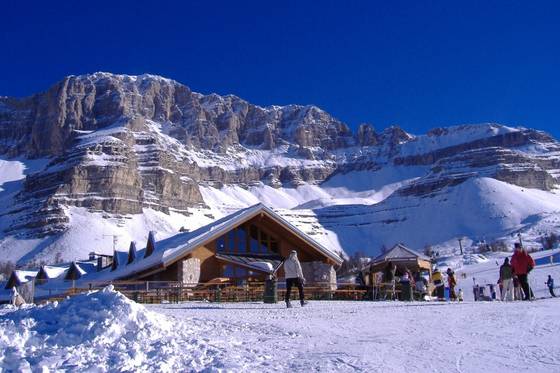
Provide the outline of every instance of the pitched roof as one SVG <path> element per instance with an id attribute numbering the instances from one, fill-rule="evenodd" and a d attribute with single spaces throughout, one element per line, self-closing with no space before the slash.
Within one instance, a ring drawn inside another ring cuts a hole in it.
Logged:
<path id="1" fill-rule="evenodd" d="M 35 270 L 14 270 L 10 276 L 5 286 L 6 289 L 15 286 L 19 286 L 34 279 L 37 275 L 37 271 Z"/>
<path id="2" fill-rule="evenodd" d="M 57 278 L 62 275 L 65 271 L 67 271 L 69 267 L 68 265 L 56 266 L 43 265 L 39 270 L 38 274 L 37 275 L 38 278 L 48 279 L 52 279 Z"/>
<path id="3" fill-rule="evenodd" d="M 144 259 L 145 248 L 137 251 L 136 259 L 130 264 L 122 263 L 113 271 L 104 270 L 87 276 L 87 279 L 103 281 L 126 277 L 142 272 L 159 265 L 168 266 L 193 250 L 221 236 L 237 225 L 241 224 L 262 213 L 267 215 L 275 221 L 299 237 L 312 247 L 338 264 L 342 264 L 342 258 L 307 235 L 271 209 L 261 203 L 239 210 L 212 223 L 189 232 L 183 232 L 160 241 L 156 241 L 154 253 Z"/>
<path id="4" fill-rule="evenodd" d="M 432 259 L 422 254 L 399 243 L 385 253 L 381 254 L 373 260 L 373 264 L 374 263 L 385 261 L 396 260 L 419 259 L 429 261 Z"/>

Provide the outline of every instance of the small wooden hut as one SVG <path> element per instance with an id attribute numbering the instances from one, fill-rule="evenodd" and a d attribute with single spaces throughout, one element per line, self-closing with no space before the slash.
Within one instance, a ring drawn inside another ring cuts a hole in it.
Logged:
<path id="1" fill-rule="evenodd" d="M 386 269 L 389 264 L 396 266 L 396 271 L 395 275 L 399 276 L 403 275 L 406 270 L 409 270 L 413 275 L 417 273 L 428 274 L 427 280 L 431 282 L 432 272 L 432 263 L 429 257 L 407 247 L 402 244 L 397 244 L 391 249 L 375 258 L 362 272 L 364 280 L 366 286 L 374 286 L 380 282 L 381 273 Z"/>
<path id="2" fill-rule="evenodd" d="M 392 248 L 374 259 L 369 266 L 368 272 L 373 273 L 383 271 L 389 263 L 396 265 L 397 269 L 397 273 L 401 273 L 406 269 L 410 270 L 413 273 L 425 271 L 429 272 L 431 279 L 431 271 L 432 267 L 431 258 L 407 247 L 402 244 L 397 244 Z"/>

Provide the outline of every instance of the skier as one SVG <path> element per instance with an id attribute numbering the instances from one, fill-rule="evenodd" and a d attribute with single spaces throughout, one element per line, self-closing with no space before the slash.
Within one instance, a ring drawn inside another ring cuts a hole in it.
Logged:
<path id="1" fill-rule="evenodd" d="M 548 278 L 546 284 L 548 287 L 550 293 L 552 297 L 556 297 L 556 296 L 554 292 L 554 281 L 550 274 L 549 276 L 548 274 Z"/>
<path id="2" fill-rule="evenodd" d="M 454 272 L 451 268 L 448 268 L 446 272 L 448 277 L 448 282 L 450 299 L 452 300 L 456 300 L 455 286 L 457 284 Z"/>
<path id="3" fill-rule="evenodd" d="M 513 274 L 511 265 L 509 263 L 509 259 L 506 257 L 504 260 L 504 262 L 500 268 L 500 281 L 502 286 L 501 297 L 501 301 L 513 301 Z"/>
<path id="4" fill-rule="evenodd" d="M 511 266 L 514 272 L 517 276 L 522 287 L 524 292 L 524 300 L 531 300 L 532 296 L 532 292 L 529 285 L 528 279 L 528 275 L 530 271 L 534 268 L 535 262 L 531 256 L 523 249 L 520 243 L 515 243 L 515 251 L 512 257 L 511 262 Z"/>
<path id="5" fill-rule="evenodd" d="M 285 300 L 287 308 L 291 308 L 290 297 L 291 289 L 293 285 L 297 286 L 299 293 L 300 303 L 302 307 L 307 304 L 304 300 L 304 291 L 303 286 L 305 282 L 300 262 L 299 262 L 296 251 L 292 250 L 289 256 L 284 263 L 284 269 L 286 281 L 286 289 Z"/>
<path id="6" fill-rule="evenodd" d="M 432 280 L 436 288 L 436 295 L 439 301 L 440 300 L 444 300 L 444 287 L 443 278 L 441 273 L 438 268 L 436 268 L 432 276 Z"/>

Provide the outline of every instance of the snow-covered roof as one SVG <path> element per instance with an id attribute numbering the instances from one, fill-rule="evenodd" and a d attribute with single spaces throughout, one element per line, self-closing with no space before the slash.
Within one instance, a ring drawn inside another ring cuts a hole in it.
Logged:
<path id="1" fill-rule="evenodd" d="M 383 261 L 396 260 L 419 259 L 423 260 L 430 261 L 431 259 L 425 255 L 422 254 L 401 244 L 398 244 L 386 252 L 377 257 L 372 262 L 375 263 Z"/>
<path id="2" fill-rule="evenodd" d="M 14 286 L 18 286 L 32 280 L 36 277 L 38 271 L 34 270 L 14 270 L 11 274 L 8 280 L 4 286 L 6 288 L 11 288 Z"/>
<path id="3" fill-rule="evenodd" d="M 43 265 L 40 269 L 38 274 L 36 275 L 39 276 L 43 271 L 44 275 L 43 274 L 44 278 L 48 279 L 52 279 L 57 278 L 67 271 L 69 267 L 68 265 L 54 266 Z"/>
<path id="4" fill-rule="evenodd" d="M 35 270 L 15 270 L 13 273 L 19 283 L 22 284 L 32 280 L 37 275 L 37 271 Z"/>
<path id="5" fill-rule="evenodd" d="M 224 234 L 232 228 L 260 214 L 265 214 L 284 227 L 292 232 L 312 247 L 338 264 L 342 264 L 342 258 L 333 251 L 318 243 L 271 209 L 260 203 L 250 207 L 239 210 L 210 224 L 189 232 L 183 232 L 163 240 L 156 242 L 155 251 L 145 259 L 145 249 L 138 250 L 135 261 L 129 264 L 119 262 L 118 268 L 112 271 L 108 269 L 91 274 L 80 280 L 99 281 L 112 280 L 130 276 L 159 266 L 164 267 L 171 264 L 193 250 L 215 239 Z"/>

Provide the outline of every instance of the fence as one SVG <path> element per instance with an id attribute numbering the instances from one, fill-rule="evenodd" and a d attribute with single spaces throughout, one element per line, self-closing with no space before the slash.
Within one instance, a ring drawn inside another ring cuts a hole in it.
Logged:
<path id="1" fill-rule="evenodd" d="M 84 287 L 73 286 L 67 289 L 44 289 L 40 295 L 36 293 L 36 299 L 41 302 L 59 300 L 85 292 L 101 289 L 110 284 L 128 298 L 140 303 L 175 303 L 189 301 L 234 302 L 263 301 L 265 291 L 265 282 L 251 282 L 241 286 L 230 283 L 212 283 L 190 284 L 168 281 L 115 281 L 113 282 L 95 282 L 89 283 Z M 331 291 L 329 283 L 318 283 L 304 287 L 305 300 L 364 300 L 368 291 L 359 288 L 354 284 L 338 284 L 341 288 Z M 284 282 L 279 282 L 277 292 L 278 299 L 283 301 L 286 291 Z M 292 300 L 299 300 L 297 289 L 291 293 Z"/>
<path id="2" fill-rule="evenodd" d="M 536 266 L 537 265 L 545 265 L 560 264 L 560 253 L 555 253 L 557 254 L 546 256 L 541 258 L 535 259 Z"/>

